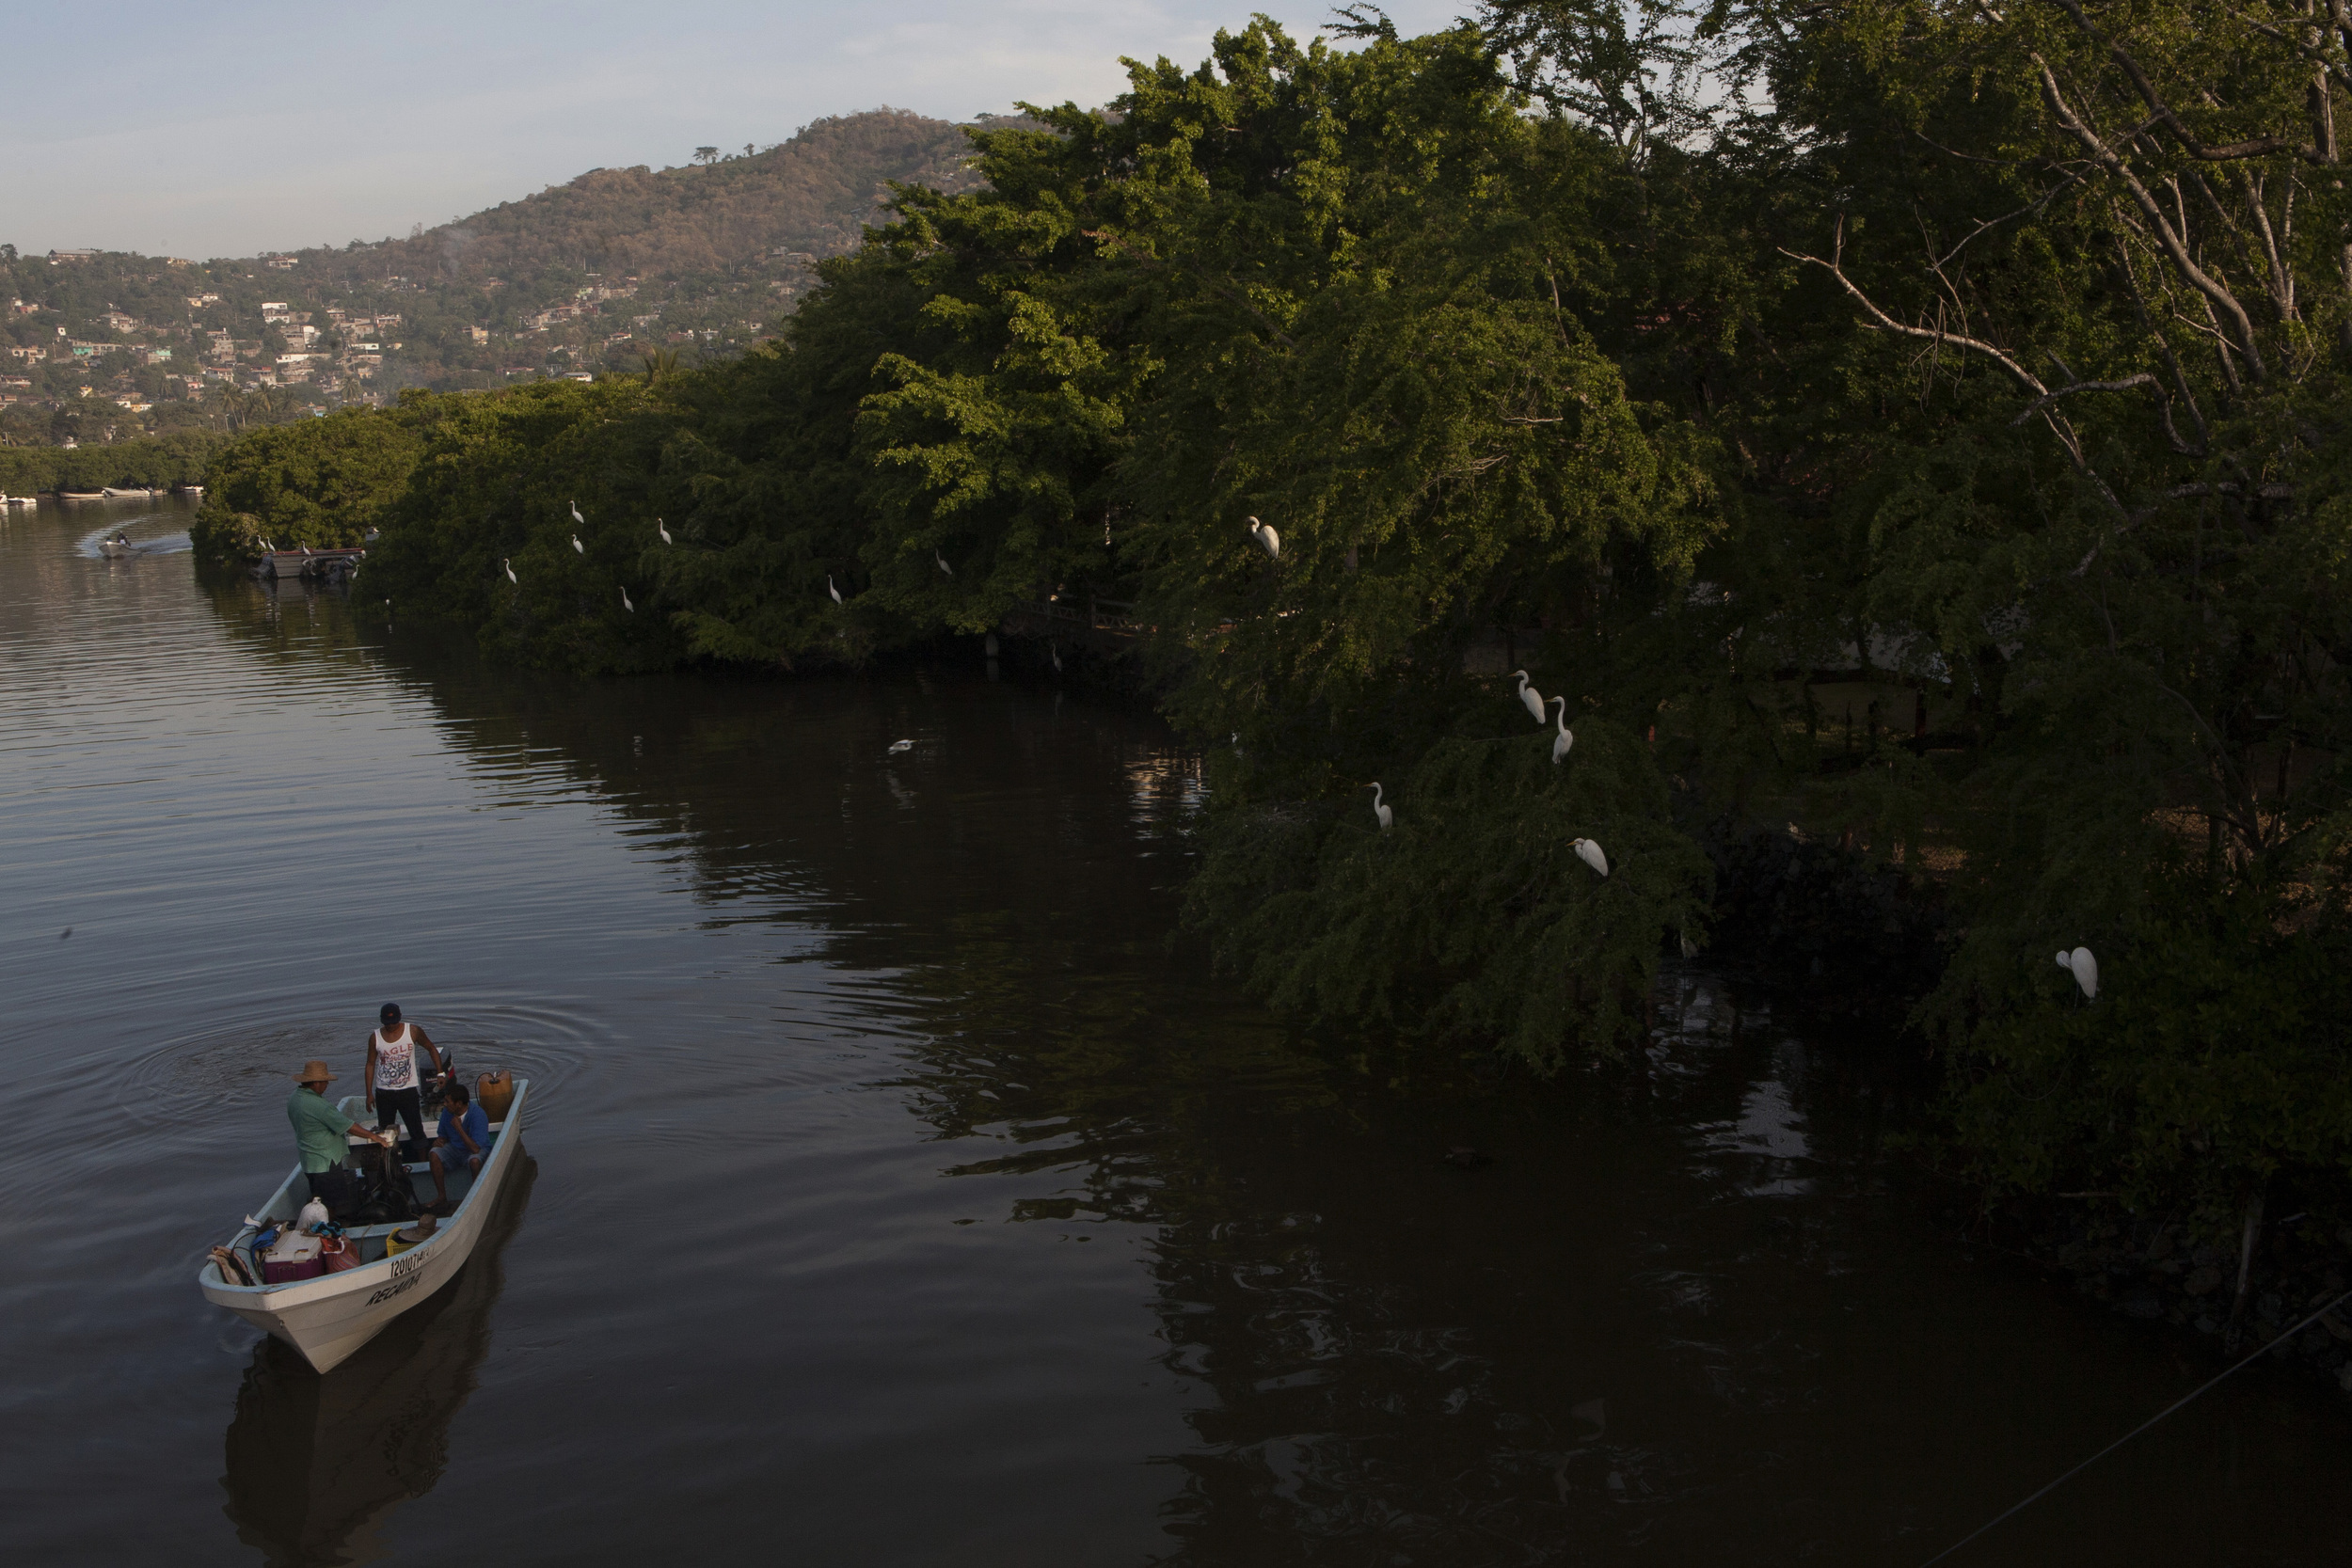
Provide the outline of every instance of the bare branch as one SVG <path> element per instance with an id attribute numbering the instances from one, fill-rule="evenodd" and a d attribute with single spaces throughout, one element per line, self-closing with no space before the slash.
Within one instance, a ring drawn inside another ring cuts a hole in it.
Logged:
<path id="1" fill-rule="evenodd" d="M 1938 329 L 1912 326 L 1897 321 L 1878 307 L 1842 270 L 1843 215 L 1837 223 L 1833 259 L 1825 260 L 1780 247 L 1781 253 L 1800 261 L 1824 268 L 1860 306 L 1868 317 L 1866 326 L 1915 339 L 1946 343 L 1979 354 L 1997 363 L 2039 397 L 2049 389 L 2035 376 L 1996 346 L 1975 338 Z"/>
<path id="2" fill-rule="evenodd" d="M 2152 373 L 2143 372 L 2114 381 L 2077 381 L 2046 393 L 2028 405 L 2010 422 L 2013 426 L 2022 424 L 2061 397 L 2083 391 L 2119 391 L 2144 385 L 2153 385 L 2156 379 Z"/>
<path id="3" fill-rule="evenodd" d="M 2106 46 L 2110 58 L 2127 75 L 2154 116 L 2169 130 L 2186 152 L 2202 162 L 2229 162 L 2286 152 L 2314 163 L 2325 163 L 2316 149 L 2275 136 L 2209 147 L 2194 135 L 2162 97 L 2134 57 L 2092 24 L 2077 0 L 2055 0 L 2073 19 L 2083 33 Z"/>
<path id="4" fill-rule="evenodd" d="M 2041 71 L 2046 101 L 2062 128 L 2069 132 L 2101 166 L 2122 181 L 2153 228 L 2157 240 L 2177 272 L 2204 296 L 2218 313 L 2226 313 L 2236 327 L 2235 344 L 2258 380 L 2267 378 L 2267 369 L 2257 346 L 2249 317 L 2236 298 L 2191 258 L 2181 232 L 2163 212 L 2155 198 L 2115 152 L 2073 111 L 2047 63 L 2037 54 L 2031 57 Z"/>

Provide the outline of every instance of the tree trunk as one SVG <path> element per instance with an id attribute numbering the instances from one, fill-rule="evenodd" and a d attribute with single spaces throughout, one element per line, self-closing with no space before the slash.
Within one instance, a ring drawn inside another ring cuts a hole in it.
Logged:
<path id="1" fill-rule="evenodd" d="M 2233 1302 L 2225 1334 L 2225 1351 L 2234 1354 L 2240 1339 L 2243 1318 L 2249 1296 L 2251 1269 L 2261 1231 L 2265 1203 L 2265 1188 L 2259 1185 L 2248 1199 L 2242 1234 L 2240 1265 Z"/>

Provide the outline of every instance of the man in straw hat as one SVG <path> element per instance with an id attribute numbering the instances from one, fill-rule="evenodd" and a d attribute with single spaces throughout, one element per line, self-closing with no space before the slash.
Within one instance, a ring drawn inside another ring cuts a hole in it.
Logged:
<path id="1" fill-rule="evenodd" d="M 389 1148 L 392 1140 L 391 1132 L 365 1130 L 324 1097 L 326 1086 L 334 1077 L 325 1062 L 311 1059 L 296 1076 L 297 1085 L 286 1107 L 310 1192 L 333 1212 L 347 1212 L 355 1194 L 351 1173 L 343 1164 L 347 1135 L 356 1132 Z"/>

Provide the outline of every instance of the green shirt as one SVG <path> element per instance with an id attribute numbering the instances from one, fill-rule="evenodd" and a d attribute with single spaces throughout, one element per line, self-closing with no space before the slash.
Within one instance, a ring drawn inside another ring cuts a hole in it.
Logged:
<path id="1" fill-rule="evenodd" d="M 307 1173 L 315 1173 L 342 1164 L 347 1152 L 346 1132 L 356 1123 L 321 1094 L 306 1086 L 298 1086 L 285 1106 L 294 1132 L 303 1170 Z"/>

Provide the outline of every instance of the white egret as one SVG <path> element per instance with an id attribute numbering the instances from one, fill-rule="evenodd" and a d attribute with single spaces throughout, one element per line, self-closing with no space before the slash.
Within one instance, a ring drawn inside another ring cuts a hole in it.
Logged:
<path id="1" fill-rule="evenodd" d="M 952 578 L 954 575 L 952 568 L 945 560 L 943 555 L 935 548 L 934 553 L 935 563 L 940 571 L 945 575 Z"/>
<path id="2" fill-rule="evenodd" d="M 570 536 L 570 543 L 576 553 L 584 555 L 584 546 L 579 539 L 576 532 Z"/>
<path id="3" fill-rule="evenodd" d="M 2098 961 L 2088 947 L 2078 946 L 2071 952 L 2060 951 L 2056 957 L 2058 966 L 2066 970 L 2073 975 L 2088 1000 L 2096 1000 L 2099 985 Z"/>
<path id="4" fill-rule="evenodd" d="M 512 570 L 511 565 L 511 559 L 502 558 L 501 566 L 510 582 L 518 585 L 518 579 Z"/>
<path id="5" fill-rule="evenodd" d="M 827 577 L 828 589 L 832 598 L 837 605 L 845 602 L 837 588 L 834 584 L 832 577 L 829 573 Z"/>
<path id="6" fill-rule="evenodd" d="M 1279 561 L 1280 543 L 1279 531 L 1251 515 L 1248 520 L 1252 537 L 1271 560 Z"/>
<path id="7" fill-rule="evenodd" d="M 1059 657 L 1057 644 L 1049 641 L 1049 657 L 1051 660 L 1052 667 L 1057 673 L 1063 673 L 1063 663 Z"/>
<path id="8" fill-rule="evenodd" d="M 1552 746 L 1551 755 L 1555 765 L 1561 763 L 1568 753 L 1574 743 L 1574 734 L 1565 726 L 1565 696 L 1556 696 L 1549 701 L 1557 705 L 1556 718 L 1558 732 Z"/>
<path id="9" fill-rule="evenodd" d="M 657 531 L 661 543 L 667 546 L 674 544 L 673 537 L 668 533 L 661 518 L 657 516 Z"/>
<path id="10" fill-rule="evenodd" d="M 1601 877 L 1606 878 L 1610 875 L 1610 867 L 1604 851 L 1594 840 L 1579 837 L 1572 842 L 1572 847 L 1579 858 Z"/>
<path id="11" fill-rule="evenodd" d="M 1374 807 L 1375 817 L 1380 830 L 1387 831 L 1392 827 L 1393 817 L 1392 808 L 1382 801 L 1382 784 L 1375 782 L 1370 786 L 1375 792 L 1375 797 Z"/>
<path id="12" fill-rule="evenodd" d="M 1531 713 L 1540 726 L 1546 718 L 1547 702 L 1539 692 L 1530 687 L 1528 673 L 1523 670 L 1511 672 L 1518 680 L 1518 697 Z"/>
<path id="13" fill-rule="evenodd" d="M 625 611 L 633 613 L 634 607 L 628 594 L 625 585 L 620 588 L 620 594 Z"/>
<path id="14" fill-rule="evenodd" d="M 572 499 L 569 503 L 570 515 L 577 525 L 585 526 L 584 516 L 578 511 L 576 499 Z"/>
<path id="15" fill-rule="evenodd" d="M 912 738 L 902 738 L 892 743 L 888 749 L 889 754 L 901 754 L 912 751 L 915 743 Z"/>

